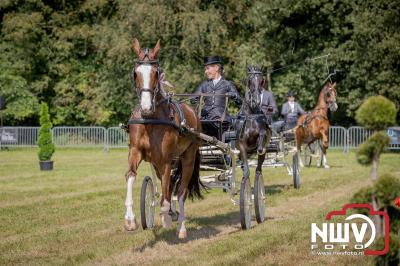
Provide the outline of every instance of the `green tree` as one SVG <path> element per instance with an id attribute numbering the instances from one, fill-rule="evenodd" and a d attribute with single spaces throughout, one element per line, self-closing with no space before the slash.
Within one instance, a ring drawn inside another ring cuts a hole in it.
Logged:
<path id="1" fill-rule="evenodd" d="M 56 1 L 31 0 L 27 1 L 0 1 L 0 90 L 7 98 L 6 122 L 10 124 L 37 124 L 39 115 L 38 101 L 48 103 L 55 124 L 74 125 L 85 124 L 114 125 L 127 119 L 133 106 L 137 101 L 137 96 L 132 89 L 130 73 L 133 66 L 132 39 L 137 37 L 144 46 L 153 47 L 157 40 L 161 39 L 160 63 L 166 74 L 166 78 L 176 85 L 176 92 L 192 92 L 203 79 L 202 56 L 216 53 L 223 57 L 227 77 L 234 80 L 243 94 L 242 80 L 246 74 L 246 66 L 250 64 L 263 64 L 272 74 L 272 89 L 280 106 L 288 89 L 297 91 L 301 103 L 307 109 L 313 108 L 329 68 L 338 68 L 338 110 L 332 117 L 333 124 L 349 125 L 355 123 L 355 112 L 365 99 L 373 95 L 382 95 L 392 100 L 398 110 L 400 106 L 400 52 L 398 45 L 400 38 L 400 6 L 397 1 L 381 0 L 361 0 L 325 1 L 315 0 L 297 1 L 285 0 L 259 1 L 207 0 L 172 1 L 86 0 Z M 316 60 L 305 60 L 329 53 L 327 58 Z M 28 105 L 29 109 L 17 108 Z"/>
<path id="2" fill-rule="evenodd" d="M 388 214 L 390 222 L 390 234 L 389 253 L 385 255 L 375 257 L 376 265 L 398 265 L 400 257 L 400 248 L 399 250 L 400 242 L 400 209 L 394 204 L 394 200 L 399 196 L 400 190 L 400 180 L 388 174 L 386 174 L 379 177 L 372 187 L 363 188 L 353 195 L 351 202 L 354 203 L 370 203 L 372 195 L 375 193 L 377 202 L 377 209 L 385 211 Z M 384 237 L 381 237 L 377 242 L 376 250 L 384 250 Z M 366 209 L 363 214 L 370 215 Z M 383 227 L 378 229 L 379 229 L 383 230 Z"/>
<path id="3" fill-rule="evenodd" d="M 372 164 L 371 173 L 371 177 L 374 182 L 377 178 L 377 173 L 380 154 L 383 152 L 390 142 L 390 138 L 386 134 L 379 131 L 395 124 L 396 110 L 394 103 L 382 96 L 374 96 L 367 99 L 360 107 L 357 111 L 356 116 L 358 123 L 367 128 L 373 130 L 374 134 L 364 143 L 359 148 L 357 154 L 358 162 L 365 165 L 369 165 Z"/>
<path id="4" fill-rule="evenodd" d="M 373 182 L 376 183 L 378 175 L 378 171 L 379 159 L 381 154 L 389 144 L 390 138 L 385 134 L 379 131 L 395 123 L 396 110 L 395 105 L 389 100 L 382 96 L 374 96 L 367 99 L 360 107 L 357 111 L 356 118 L 359 123 L 369 129 L 373 130 L 374 134 L 364 143 L 359 148 L 357 152 L 357 159 L 360 164 L 367 165 L 372 165 L 370 175 Z M 377 215 L 374 218 L 377 229 L 377 235 L 380 236 L 383 234 L 382 221 Z M 372 205 L 375 210 L 378 209 L 378 204 L 376 191 L 373 190 L 371 195 Z"/>

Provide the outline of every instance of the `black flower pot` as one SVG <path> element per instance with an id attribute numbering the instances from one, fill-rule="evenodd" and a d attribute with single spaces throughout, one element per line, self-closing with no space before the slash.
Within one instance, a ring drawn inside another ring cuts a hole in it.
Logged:
<path id="1" fill-rule="evenodd" d="M 53 170 L 53 161 L 41 161 L 39 162 L 40 166 L 40 170 L 45 171 Z"/>

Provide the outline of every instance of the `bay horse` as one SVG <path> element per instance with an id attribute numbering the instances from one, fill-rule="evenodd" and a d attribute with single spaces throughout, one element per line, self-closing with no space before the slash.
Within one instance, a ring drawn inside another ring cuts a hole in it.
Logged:
<path id="1" fill-rule="evenodd" d="M 139 41 L 135 38 L 132 44 L 133 50 L 137 57 L 132 73 L 136 90 L 140 103 L 133 110 L 129 123 L 129 145 L 128 170 L 126 174 L 127 188 L 126 200 L 125 229 L 129 231 L 135 230 L 138 226 L 133 209 L 132 194 L 132 187 L 137 175 L 137 170 L 142 160 L 149 162 L 153 167 L 157 176 L 161 181 L 162 190 L 161 205 L 161 221 L 164 228 L 171 228 L 172 220 L 169 214 L 174 180 L 179 178 L 177 193 L 179 205 L 179 212 L 177 233 L 179 238 L 187 238 L 185 223 L 184 204 L 187 197 L 201 197 L 201 185 L 199 177 L 200 161 L 199 144 L 192 138 L 179 130 L 183 124 L 197 131 L 201 131 L 201 124 L 194 110 L 186 104 L 176 102 L 172 104 L 172 100 L 166 97 L 162 92 L 160 81 L 160 70 L 157 56 L 160 50 L 160 40 L 153 49 L 141 49 Z M 173 161 L 178 157 L 178 166 L 171 175 Z"/>
<path id="2" fill-rule="evenodd" d="M 236 144 L 237 147 L 240 151 L 240 157 L 243 164 L 243 178 L 249 178 L 250 172 L 248 162 L 248 156 L 257 152 L 258 157 L 258 161 L 256 169 L 256 176 L 262 175 L 262 165 L 265 159 L 268 145 L 272 136 L 272 132 L 267 122 L 267 118 L 261 110 L 261 95 L 265 82 L 263 71 L 263 67 L 251 66 L 248 69 L 248 73 L 246 81 L 246 86 L 245 97 L 238 115 L 238 119 L 240 118 L 244 119 L 243 124 L 237 123 L 236 129 L 238 133 L 238 140 Z"/>
<path id="3" fill-rule="evenodd" d="M 310 145 L 318 139 L 322 139 L 322 165 L 326 168 L 330 168 L 327 163 L 326 154 L 329 144 L 329 131 L 330 123 L 328 117 L 328 109 L 332 111 L 336 111 L 338 107 L 336 100 L 336 81 L 332 84 L 329 79 L 319 94 L 317 106 L 311 111 L 299 117 L 295 130 L 295 134 L 297 150 L 299 153 L 301 150 L 301 145 L 304 144 Z M 298 153 L 300 165 L 302 167 L 304 166 L 301 160 L 300 154 Z"/>

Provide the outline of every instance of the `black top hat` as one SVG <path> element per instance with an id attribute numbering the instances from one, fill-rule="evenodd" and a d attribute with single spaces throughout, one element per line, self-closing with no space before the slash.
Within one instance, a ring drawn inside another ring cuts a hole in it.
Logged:
<path id="1" fill-rule="evenodd" d="M 222 62 L 219 56 L 207 56 L 205 57 L 204 58 L 204 66 L 210 65 L 213 64 L 221 64 L 222 66 Z"/>
<path id="2" fill-rule="evenodd" d="M 296 93 L 294 91 L 290 91 L 287 93 L 287 97 L 296 97 Z"/>

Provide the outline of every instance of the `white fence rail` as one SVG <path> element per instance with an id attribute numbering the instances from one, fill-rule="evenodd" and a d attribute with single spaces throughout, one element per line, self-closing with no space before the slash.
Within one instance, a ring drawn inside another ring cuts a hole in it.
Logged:
<path id="1" fill-rule="evenodd" d="M 106 150 L 114 148 L 127 148 L 128 136 L 125 131 L 118 127 L 112 127 L 108 128 L 100 127 L 54 127 L 52 130 L 53 141 L 56 147 L 100 147 Z M 372 131 L 362 127 L 351 127 L 347 129 L 340 126 L 331 126 L 329 132 L 329 144 L 330 148 L 341 149 L 345 152 L 360 145 L 372 135 Z M 2 127 L 0 130 L 0 147 L 36 147 L 39 133 L 39 127 Z M 400 144 L 392 144 L 388 147 L 393 150 L 400 150 Z"/>
<path id="2" fill-rule="evenodd" d="M 113 148 L 123 148 L 127 147 L 128 135 L 126 132 L 119 127 L 111 127 L 107 129 L 107 138 L 106 149 Z"/>
<path id="3" fill-rule="evenodd" d="M 53 141 L 56 146 L 67 147 L 104 147 L 106 142 L 106 135 L 107 129 L 103 127 L 55 127 L 52 129 Z"/>
<path id="4" fill-rule="evenodd" d="M 354 126 L 356 127 L 352 127 L 348 128 L 348 145 L 347 143 L 348 148 L 353 148 L 357 147 L 368 139 L 372 134 L 372 130 L 367 129 L 362 127 Z"/>
<path id="5" fill-rule="evenodd" d="M 0 147 L 33 147 L 37 146 L 37 142 L 39 131 L 39 127 L 2 127 L 0 130 Z"/>
<path id="6" fill-rule="evenodd" d="M 346 150 L 347 142 L 347 132 L 346 128 L 339 126 L 331 126 L 329 129 L 329 148 L 341 148 L 345 150 Z"/>

